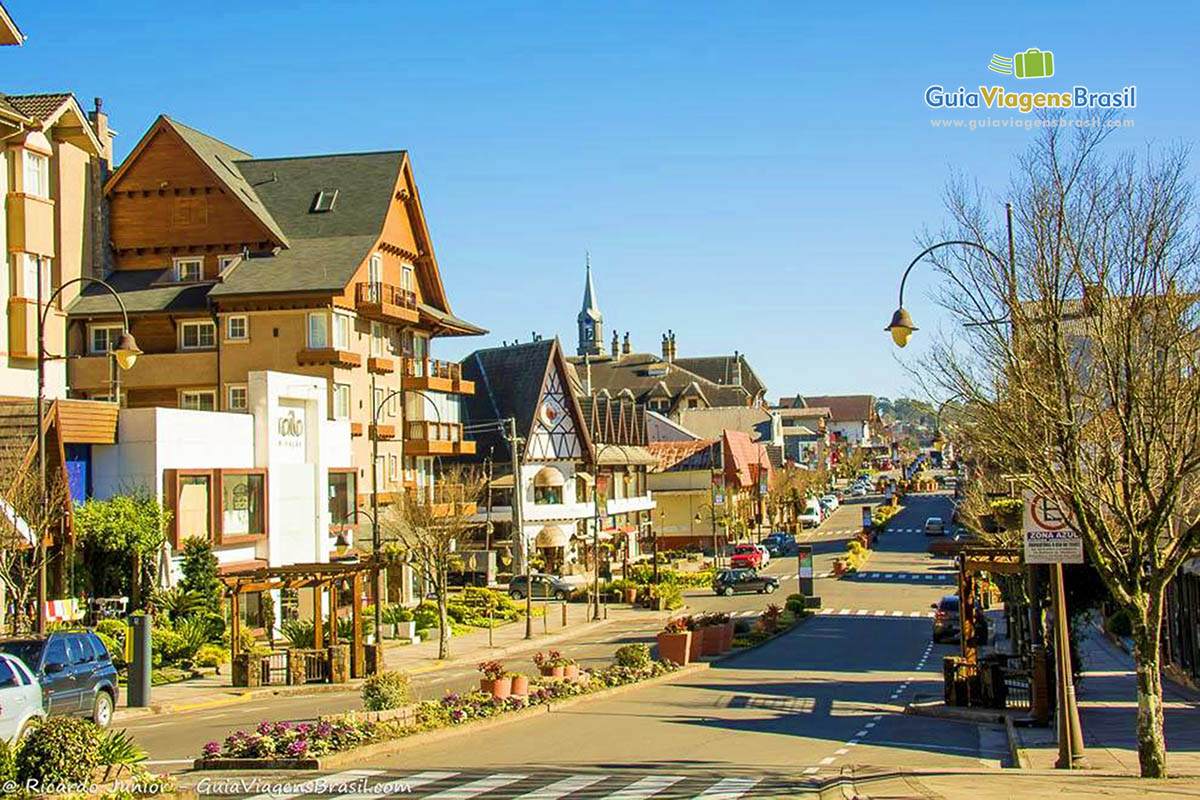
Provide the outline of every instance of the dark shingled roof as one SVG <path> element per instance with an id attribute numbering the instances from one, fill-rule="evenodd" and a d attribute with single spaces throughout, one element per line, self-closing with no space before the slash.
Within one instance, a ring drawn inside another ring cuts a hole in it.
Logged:
<path id="1" fill-rule="evenodd" d="M 875 419 L 874 398 L 870 395 L 846 395 L 844 396 L 805 396 L 801 398 L 803 405 L 809 407 L 827 407 L 830 411 L 830 418 L 833 422 L 867 420 Z"/>
<path id="2" fill-rule="evenodd" d="M 4 95 L 8 105 L 24 116 L 40 120 L 47 119 L 65 103 L 73 97 L 70 93 L 48 93 L 44 94 L 14 95 Z"/>
<path id="3" fill-rule="evenodd" d="M 591 389 L 594 394 L 605 388 L 614 397 L 624 389 L 629 389 L 635 399 L 645 403 L 649 398 L 663 395 L 654 391 L 662 384 L 674 401 L 680 398 L 694 382 L 710 406 L 746 406 L 750 395 L 743 387 L 719 385 L 679 365 L 678 361 L 669 365 L 656 355 L 642 353 L 634 353 L 615 359 L 591 360 Z M 581 381 L 585 381 L 588 370 L 578 356 L 571 359 Z M 664 371 L 660 376 L 645 373 Z"/>
<path id="4" fill-rule="evenodd" d="M 714 383 L 724 385 L 737 385 L 739 362 L 741 367 L 741 385 L 754 395 L 765 394 L 766 388 L 746 360 L 742 353 L 735 356 L 711 356 L 673 359 L 675 364 L 708 379 Z"/>
<path id="5" fill-rule="evenodd" d="M 226 274 L 225 279 L 213 287 L 211 293 L 212 297 L 265 293 L 291 292 L 341 291 L 376 241 L 375 235 L 357 235 L 306 239 L 294 237 L 289 248 L 283 249 L 272 255 L 244 259 Z"/>
<path id="6" fill-rule="evenodd" d="M 515 418 L 519 436 L 529 436 L 541 394 L 544 376 L 557 345 L 556 338 L 502 347 L 477 350 L 461 361 L 463 378 L 475 382 L 476 392 L 463 398 L 464 423 L 468 424 Z M 508 442 L 499 431 L 489 429 L 473 432 L 479 456 L 490 456 L 495 460 L 511 458 Z"/>
<path id="7" fill-rule="evenodd" d="M 166 282 L 159 285 L 153 283 L 165 274 L 162 269 L 147 270 L 122 270 L 113 272 L 105 279 L 119 294 L 129 312 L 201 310 L 207 308 L 206 295 L 211 287 L 210 283 L 192 284 L 177 284 Z M 113 296 L 106 290 L 94 284 L 87 284 L 69 309 L 71 316 L 82 316 L 119 313 L 119 308 Z"/>

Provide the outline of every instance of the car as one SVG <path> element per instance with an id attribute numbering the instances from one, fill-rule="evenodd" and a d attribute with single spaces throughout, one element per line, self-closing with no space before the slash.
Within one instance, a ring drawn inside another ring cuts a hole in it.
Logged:
<path id="1" fill-rule="evenodd" d="M 41 685 L 27 665 L 18 656 L 0 655 L 0 740 L 12 745 L 21 740 L 40 720 L 45 718 Z"/>
<path id="2" fill-rule="evenodd" d="M 762 566 L 767 566 L 770 562 L 772 556 L 768 547 L 760 542 L 754 545 L 760 552 L 762 556 Z"/>
<path id="3" fill-rule="evenodd" d="M 926 536 L 944 536 L 946 533 L 946 527 L 942 517 L 928 517 L 924 526 L 924 532 Z"/>
<path id="4" fill-rule="evenodd" d="M 0 641 L 0 653 L 15 656 L 28 665 L 41 687 L 45 711 L 50 716 L 87 716 L 102 728 L 111 722 L 118 697 L 118 675 L 107 648 L 93 631 L 85 629 L 53 631 L 44 637 L 22 637 Z"/>
<path id="5" fill-rule="evenodd" d="M 821 502 L 827 505 L 831 511 L 837 509 L 839 505 L 839 498 L 834 494 L 828 494 L 820 498 Z"/>
<path id="6" fill-rule="evenodd" d="M 946 595 L 938 602 L 930 605 L 935 611 L 932 623 L 932 641 L 936 643 L 957 637 L 960 631 L 959 616 L 959 597 L 955 595 Z"/>
<path id="7" fill-rule="evenodd" d="M 528 593 L 532 599 L 553 599 L 559 601 L 567 601 L 574 587 L 560 577 L 537 573 L 533 573 L 532 578 L 532 592 L 529 591 L 530 577 L 525 575 L 518 575 L 513 577 L 508 584 L 508 595 L 515 600 L 523 600 Z"/>
<path id="8" fill-rule="evenodd" d="M 850 493 L 852 497 L 862 497 L 866 496 L 868 492 L 864 487 L 860 486 L 856 486 L 852 488 Z"/>
<path id="9" fill-rule="evenodd" d="M 761 543 L 771 552 L 773 556 L 781 556 L 786 555 L 793 551 L 796 545 L 794 534 L 783 532 L 773 532 L 763 539 Z"/>
<path id="10" fill-rule="evenodd" d="M 763 551 L 759 549 L 759 546 L 751 544 L 739 544 L 734 547 L 730 562 L 731 567 L 738 568 L 749 568 L 756 569 L 763 565 Z"/>
<path id="11" fill-rule="evenodd" d="M 804 511 L 797 517 L 802 527 L 816 527 L 823 521 L 823 517 L 819 503 L 814 500 L 810 500 L 807 505 Z"/>
<path id="12" fill-rule="evenodd" d="M 773 576 L 759 575 L 755 569 L 749 568 L 734 568 L 719 571 L 714 578 L 713 589 L 716 594 L 730 596 L 736 593 L 754 592 L 770 594 L 779 588 L 779 580 Z"/>

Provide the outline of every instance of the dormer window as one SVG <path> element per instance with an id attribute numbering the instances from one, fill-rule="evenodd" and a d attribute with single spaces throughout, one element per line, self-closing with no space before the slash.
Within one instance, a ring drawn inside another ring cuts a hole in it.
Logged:
<path id="1" fill-rule="evenodd" d="M 327 188 L 321 190 L 315 195 L 312 210 L 313 213 L 320 213 L 332 211 L 334 207 L 338 194 L 339 189 L 333 188 Z"/>
<path id="2" fill-rule="evenodd" d="M 179 282 L 194 282 L 202 280 L 203 274 L 203 259 L 198 257 L 190 257 L 186 258 L 178 258 L 174 259 L 175 280 Z"/>

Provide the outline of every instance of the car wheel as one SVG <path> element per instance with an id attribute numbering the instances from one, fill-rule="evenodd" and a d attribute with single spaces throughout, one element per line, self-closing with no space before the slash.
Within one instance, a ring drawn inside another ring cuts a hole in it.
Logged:
<path id="1" fill-rule="evenodd" d="M 524 594 L 519 590 L 514 590 L 510 592 L 510 597 L 515 600 L 520 600 L 524 598 Z"/>
<path id="2" fill-rule="evenodd" d="M 554 594 L 554 598 L 559 601 L 567 601 L 567 593 L 563 591 L 558 591 Z"/>
<path id="3" fill-rule="evenodd" d="M 20 729 L 16 741 L 19 742 L 24 741 L 39 723 L 38 718 L 31 718 L 24 723 Z"/>
<path id="4" fill-rule="evenodd" d="M 112 695 L 105 691 L 100 689 L 97 693 L 94 703 L 91 716 L 93 722 L 98 726 L 105 729 L 111 722 L 113 713 L 113 702 Z"/>
<path id="5" fill-rule="evenodd" d="M 723 591 L 724 596 L 732 596 L 734 593 L 734 589 L 730 586 L 726 586 Z"/>
<path id="6" fill-rule="evenodd" d="M 776 588 L 774 584 L 767 584 L 764 588 L 764 593 L 770 594 L 774 592 Z"/>

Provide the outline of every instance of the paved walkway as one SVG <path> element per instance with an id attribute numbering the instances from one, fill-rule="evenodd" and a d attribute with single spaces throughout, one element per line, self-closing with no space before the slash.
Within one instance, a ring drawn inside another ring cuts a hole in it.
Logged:
<path id="1" fill-rule="evenodd" d="M 1109 773 L 1137 774 L 1139 770 L 1137 753 L 1136 724 L 1137 709 L 1134 664 L 1132 657 L 1108 639 L 1098 628 L 1088 625 L 1088 634 L 1079 645 L 1084 668 L 1083 677 L 1077 688 L 1077 695 L 1086 754 L 1092 768 Z M 1170 774 L 1200 776 L 1200 694 L 1164 679 L 1165 729 L 1168 753 L 1168 770 Z M 1057 756 L 1057 748 L 1053 729 L 1018 729 L 1022 757 L 1032 769 L 1052 768 Z"/>
<path id="2" fill-rule="evenodd" d="M 573 639 L 590 635 L 602 625 L 645 620 L 647 624 L 663 617 L 665 613 L 622 605 L 610 605 L 601 609 L 605 619 L 598 623 L 588 622 L 588 605 L 580 603 L 567 603 L 567 625 L 563 625 L 562 604 L 547 603 L 545 616 L 533 618 L 533 640 L 526 640 L 524 619 L 498 627 L 490 633 L 484 628 L 451 638 L 451 659 L 439 661 L 437 637 L 411 645 L 385 639 L 385 661 L 387 668 L 401 670 L 415 676 L 477 661 L 537 650 L 568 643 Z M 252 689 L 231 687 L 229 665 L 222 666 L 223 673 L 152 688 L 151 708 L 119 708 L 115 716 L 117 722 L 149 714 L 210 708 L 245 700 L 247 695 L 262 696 L 279 693 L 312 693 L 356 690 L 361 681 L 352 681 L 348 684 L 311 684 L 297 687 L 275 686 Z"/>

